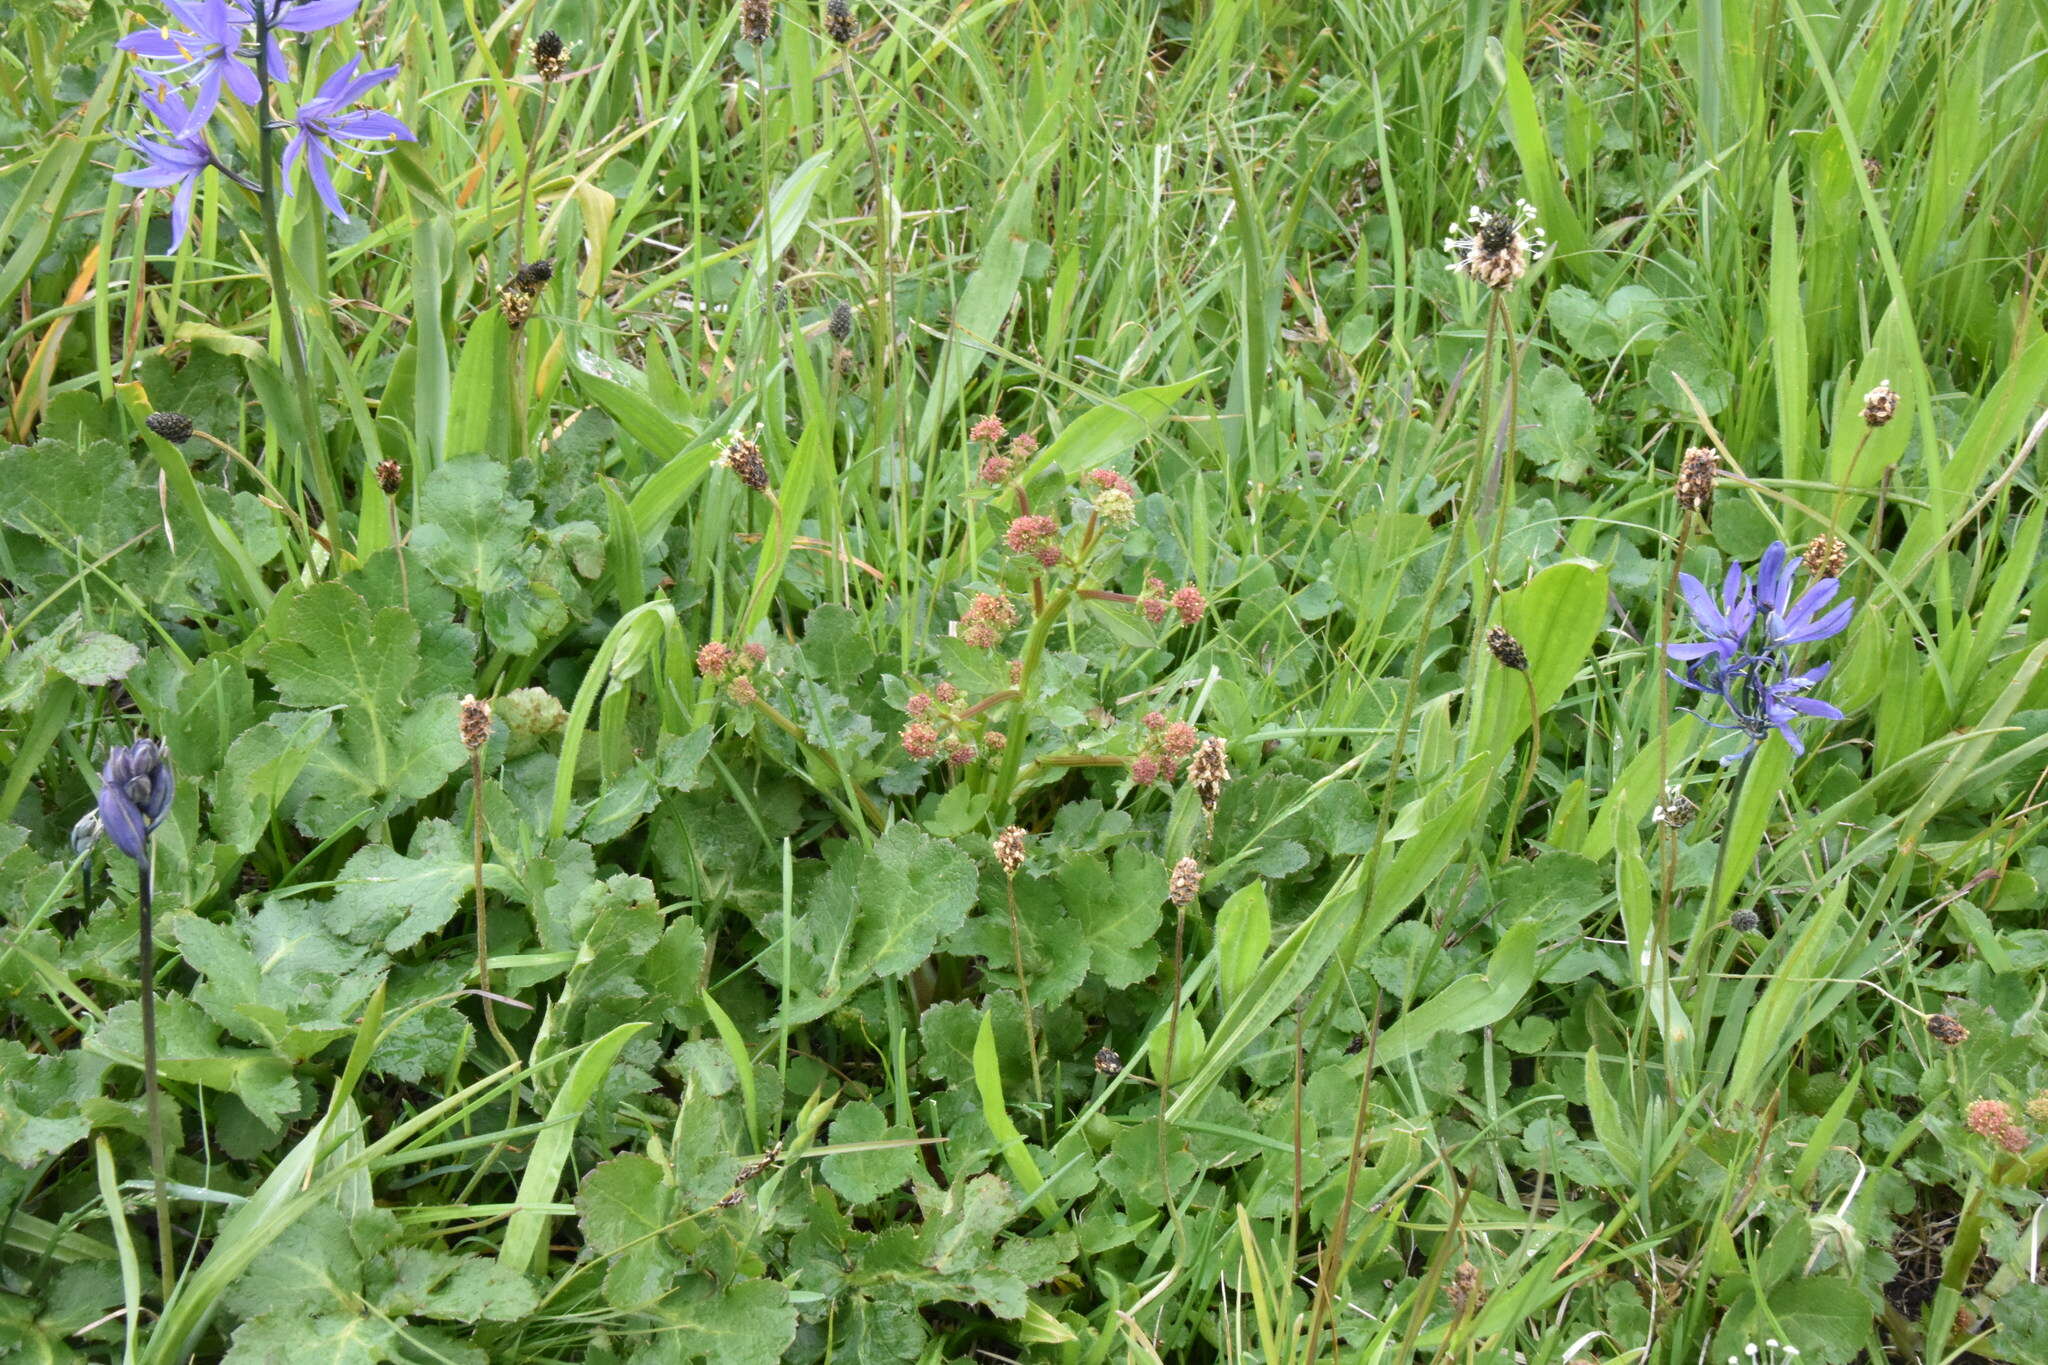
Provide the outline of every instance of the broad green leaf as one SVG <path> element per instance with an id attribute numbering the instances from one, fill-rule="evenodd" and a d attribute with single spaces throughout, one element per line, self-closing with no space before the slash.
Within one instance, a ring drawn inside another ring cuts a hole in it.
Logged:
<path id="1" fill-rule="evenodd" d="M 821 1163 L 824 1180 L 850 1204 L 865 1204 L 907 1184 L 921 1171 L 915 1147 L 904 1146 L 826 1156 Z M 833 1147 L 911 1138 L 909 1129 L 892 1129 L 881 1109 L 867 1100 L 842 1104 L 833 1117 L 828 1140 Z"/>
<path id="2" fill-rule="evenodd" d="M 1029 472 L 1053 467 L 1076 475 L 1124 457 L 1164 424 L 1181 398 L 1204 377 L 1198 374 L 1183 381 L 1131 390 L 1093 407 L 1072 422 L 1035 459 Z"/>
<path id="3" fill-rule="evenodd" d="M 604 1279 L 606 1301 L 615 1308 L 630 1309 L 655 1301 L 670 1287 L 683 1264 L 664 1236 L 675 1219 L 675 1194 L 655 1160 L 631 1153 L 598 1164 L 584 1178 L 576 1197 L 583 1233 L 593 1253 L 607 1260 Z"/>
<path id="4" fill-rule="evenodd" d="M 1219 985 L 1226 1005 L 1235 1001 L 1248 986 L 1271 944 L 1271 918 L 1264 883 L 1254 880 L 1233 893 L 1217 913 L 1215 925 L 1215 938 Z"/>
<path id="5" fill-rule="evenodd" d="M 533 516 L 532 503 L 508 496 L 509 468 L 486 455 L 465 455 L 443 464 L 429 475 L 419 497 L 419 523 L 409 539 L 415 560 L 472 607 L 481 610 L 487 634 L 497 646 L 515 653 L 527 653 L 539 647 L 540 636 L 560 630 L 567 624 L 567 609 L 559 591 L 541 574 L 541 549 L 527 539 Z"/>
<path id="6" fill-rule="evenodd" d="M 1393 1063 L 1419 1049 L 1437 1034 L 1448 1031 L 1471 1032 L 1498 1021 L 1518 1004 L 1534 981 L 1541 926 L 1526 919 L 1508 929 L 1490 956 L 1486 971 L 1461 977 L 1436 995 L 1408 1010 L 1381 1034 L 1375 1049 L 1376 1064 Z"/>

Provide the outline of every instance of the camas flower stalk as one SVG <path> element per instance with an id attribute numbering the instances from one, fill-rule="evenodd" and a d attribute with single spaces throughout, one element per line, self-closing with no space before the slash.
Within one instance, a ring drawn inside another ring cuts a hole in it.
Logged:
<path id="1" fill-rule="evenodd" d="M 153 917 L 152 835 L 167 814 L 176 784 L 166 748 L 156 740 L 144 739 L 113 750 L 104 763 L 96 811 L 101 829 L 112 844 L 137 864 L 139 918 L 138 957 L 145 1102 L 154 1189 L 159 1262 L 164 1299 L 169 1300 L 173 1278 L 173 1257 L 159 1088 L 155 1007 L 155 963 Z M 74 831 L 75 839 L 84 828 L 83 821 Z"/>

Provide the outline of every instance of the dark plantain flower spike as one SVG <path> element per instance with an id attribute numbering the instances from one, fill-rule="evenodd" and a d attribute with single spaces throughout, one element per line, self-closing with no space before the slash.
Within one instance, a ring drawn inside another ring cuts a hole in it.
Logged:
<path id="1" fill-rule="evenodd" d="M 1098 1051 L 1093 1061 L 1097 1072 L 1107 1077 L 1115 1077 L 1123 1070 L 1123 1058 L 1113 1049 L 1105 1046 Z"/>
<path id="2" fill-rule="evenodd" d="M 741 0 L 740 11 L 740 27 L 742 40 L 759 47 L 768 42 L 774 23 L 774 11 L 773 0 Z"/>
<path id="3" fill-rule="evenodd" d="M 1928 1015 L 1925 1022 L 1928 1033 L 1937 1041 L 1949 1047 L 1959 1046 L 1969 1038 L 1969 1031 L 1955 1017 L 1942 1013 Z"/>
<path id="4" fill-rule="evenodd" d="M 147 864 L 147 841 L 168 810 L 174 790 L 174 778 L 164 746 L 151 738 L 112 750 L 102 770 L 103 783 L 98 798 L 97 813 L 107 836 L 121 852 L 141 864 Z"/>
<path id="5" fill-rule="evenodd" d="M 857 30 L 853 17 L 850 0 L 827 0 L 825 11 L 826 19 L 825 29 L 828 37 L 835 43 L 843 47 L 849 45 L 856 36 Z"/>
<path id="6" fill-rule="evenodd" d="M 1484 643 L 1498 664 L 1511 670 L 1527 671 L 1528 661 L 1524 648 L 1516 637 L 1503 627 L 1495 626 L 1488 629 Z"/>
<path id="7" fill-rule="evenodd" d="M 388 496 L 395 496 L 402 486 L 404 473 L 403 466 L 394 459 L 387 459 L 379 462 L 375 468 L 375 477 L 381 491 Z"/>
<path id="8" fill-rule="evenodd" d="M 183 413 L 172 411 L 162 411 L 149 414 L 144 423 L 152 433 L 173 444 L 181 444 L 193 437 L 195 425 L 191 417 Z"/>
<path id="9" fill-rule="evenodd" d="M 512 282 L 513 286 L 530 293 L 537 293 L 553 279 L 555 269 L 553 258 L 542 258 L 522 265 L 515 273 Z"/>
<path id="10" fill-rule="evenodd" d="M 532 46 L 532 58 L 535 70 L 544 81 L 552 82 L 560 77 L 566 69 L 565 42 L 556 31 L 549 29 L 537 36 Z"/>
<path id="11" fill-rule="evenodd" d="M 1897 413 L 1900 402 L 1899 394 L 1890 386 L 1888 379 L 1883 381 L 1865 395 L 1860 417 L 1871 428 L 1887 425 Z"/>
<path id="12" fill-rule="evenodd" d="M 843 344 L 851 337 L 854 324 L 854 311 L 851 305 L 845 302 L 839 302 L 833 307 L 828 325 L 828 331 L 833 340 Z"/>

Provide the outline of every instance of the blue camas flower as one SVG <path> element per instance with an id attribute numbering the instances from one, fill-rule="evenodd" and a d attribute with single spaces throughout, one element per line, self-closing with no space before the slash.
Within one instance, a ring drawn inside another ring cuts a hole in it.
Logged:
<path id="1" fill-rule="evenodd" d="M 117 848 L 147 870 L 147 840 L 168 811 L 175 785 L 167 749 L 157 740 L 145 739 L 112 750 L 103 767 L 97 810 L 105 834 Z"/>
<path id="2" fill-rule="evenodd" d="M 268 30 L 267 61 L 269 72 L 274 79 L 287 79 L 289 70 L 275 35 L 279 32 L 311 33 L 334 26 L 353 16 L 360 6 L 361 0 L 266 0 L 261 6 Z M 231 18 L 241 26 L 253 28 L 257 17 L 257 6 L 253 4 L 228 5 Z"/>
<path id="3" fill-rule="evenodd" d="M 164 0 L 166 10 L 183 26 L 182 30 L 168 25 L 127 36 L 117 44 L 118 49 L 149 61 L 169 61 L 175 64 L 166 70 L 143 69 L 146 76 L 161 79 L 182 72 L 186 78 L 173 83 L 196 91 L 191 117 L 201 124 L 216 110 L 224 86 L 244 105 L 255 106 L 259 100 L 258 76 L 239 51 L 247 18 L 221 0 Z"/>
<path id="4" fill-rule="evenodd" d="M 416 140 L 412 132 L 396 117 L 378 110 L 353 110 L 348 107 L 399 70 L 393 65 L 357 75 L 360 58 L 353 58 L 323 83 L 317 92 L 300 105 L 291 124 L 297 129 L 284 152 L 283 167 L 288 179 L 298 160 L 305 159 L 308 177 L 327 208 L 341 221 L 350 221 L 331 180 L 328 163 L 336 157 L 336 145 L 343 142 L 357 144 Z"/>
<path id="5" fill-rule="evenodd" d="M 1791 593 L 1798 560 L 1778 541 L 1765 550 L 1752 577 L 1735 564 L 1728 569 L 1718 603 L 1703 583 L 1689 574 L 1680 574 L 1681 592 L 1705 640 L 1666 645 L 1668 657 L 1686 665 L 1684 675 L 1672 674 L 1683 685 L 1723 701 L 1732 720 L 1706 722 L 1716 728 L 1740 730 L 1750 741 L 1737 753 L 1721 760 L 1729 763 L 1747 755 L 1774 728 L 1797 754 L 1805 752 L 1793 723 L 1804 718 L 1842 719 L 1842 711 L 1807 694 L 1829 675 L 1829 663 L 1797 671 L 1790 656 L 1796 647 L 1825 640 L 1841 632 L 1853 615 L 1853 598 L 1822 614 L 1840 588 L 1838 579 L 1817 581 L 1795 600 Z"/>
<path id="6" fill-rule="evenodd" d="M 214 153 L 205 131 L 205 117 L 167 89 L 155 94 L 145 94 L 140 101 L 159 125 L 151 134 L 126 141 L 128 146 L 143 158 L 143 166 L 115 175 L 116 182 L 136 188 L 172 189 L 172 249 L 176 250 L 189 228 L 195 194 L 207 168 L 216 167 L 245 187 L 251 183 L 228 170 Z"/>

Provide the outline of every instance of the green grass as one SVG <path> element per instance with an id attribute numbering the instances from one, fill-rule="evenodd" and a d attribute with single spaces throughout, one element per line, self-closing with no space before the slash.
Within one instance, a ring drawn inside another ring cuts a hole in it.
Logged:
<path id="1" fill-rule="evenodd" d="M 340 174 L 353 222 L 328 220 L 306 186 L 281 203 L 277 270 L 253 198 L 212 176 L 187 243 L 170 252 L 166 198 L 114 184 L 144 119 L 115 40 L 160 11 L 0 3 L 0 366 L 0 997 L 0 1343 L 34 1359 L 632 1362 L 1159 1361 L 1693 1365 L 1775 1338 L 1813 1364 L 2048 1360 L 2039 1185 L 2048 1165 L 2044 800 L 2048 754 L 2041 205 L 2048 202 L 2048 6 L 1749 0 L 1607 4 L 857 5 L 850 50 L 789 4 L 763 47 L 721 6 L 378 6 L 292 54 L 302 91 L 362 45 L 419 141 Z M 1850 627 L 1803 652 L 1842 711 L 1733 764 L 1722 715 L 1665 677 L 1657 645 L 1694 634 L 1674 584 L 1831 532 L 1846 541 Z M 160 1285 L 142 1078 L 134 864 L 67 845 L 109 748 L 146 732 L 170 743 L 179 792 L 152 844 L 174 1283 Z M 1445 269 L 1444 236 L 1524 198 L 1551 249 L 1498 294 Z M 1711 522 L 1677 506 L 1678 462 L 1698 446 L 1721 457 Z M 1056 517 L 1065 558 L 1048 568 L 1004 543 L 1023 512 Z M 1189 744 L 1214 737 L 1228 758 L 1213 811 L 1186 777 Z M 465 693 L 495 703 L 477 782 L 456 726 Z M 230 99 L 211 136 L 246 169 L 257 124 Z M 526 48 L 549 25 L 569 40 L 568 76 L 541 83 Z M 517 327 L 500 294 L 524 262 L 555 264 Z M 967 642 L 976 593 L 1008 604 L 993 648 Z M 184 411 L 206 436 L 172 446 L 142 424 Z M 1669 785 L 1700 808 L 1683 830 L 1651 820 Z M 741 440 L 760 445 L 765 491 L 723 465 Z M 1525 673 L 1488 655 L 1489 625 L 1521 641 Z M 1881 428 L 1859 412 L 1881 380 L 1901 401 Z M 969 434 L 990 413 L 1036 452 Z M 992 841 L 1026 831 L 1014 876 Z"/>

